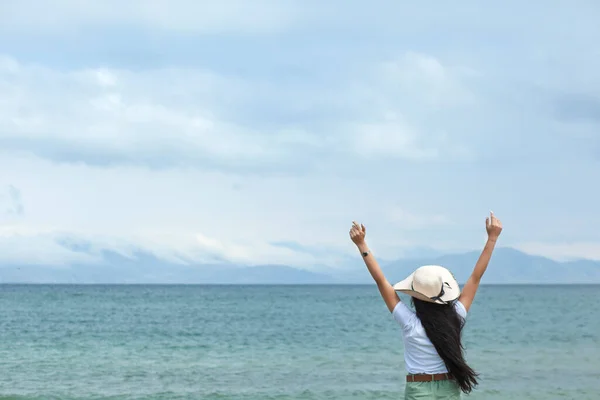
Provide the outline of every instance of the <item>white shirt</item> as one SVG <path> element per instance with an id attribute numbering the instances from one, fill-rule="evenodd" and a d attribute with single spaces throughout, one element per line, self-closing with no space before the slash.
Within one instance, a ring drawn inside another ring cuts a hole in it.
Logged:
<path id="1" fill-rule="evenodd" d="M 406 369 L 409 374 L 431 374 L 444 373 L 448 372 L 447 368 L 431 342 L 427 336 L 421 322 L 414 312 L 401 301 L 395 307 L 392 315 L 402 328 L 404 346 L 405 350 L 404 353 Z M 455 307 L 458 314 L 465 320 L 467 312 L 463 304 L 456 300 Z"/>

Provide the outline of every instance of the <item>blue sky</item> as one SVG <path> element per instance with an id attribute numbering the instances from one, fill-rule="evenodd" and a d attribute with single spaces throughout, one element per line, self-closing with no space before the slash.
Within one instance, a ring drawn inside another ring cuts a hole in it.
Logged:
<path id="1" fill-rule="evenodd" d="M 505 224 L 502 244 L 556 259 L 600 258 L 600 215 L 598 211 L 600 168 L 600 4 L 594 1 L 502 2 L 493 5 L 464 0 L 459 6 L 430 1 L 275 1 L 56 1 L 8 0 L 0 6 L 0 262 L 62 264 L 96 262 L 107 248 L 129 256 L 140 249 L 170 261 L 207 262 L 219 259 L 243 263 L 283 263 L 296 266 L 338 265 L 354 251 L 346 235 L 353 218 L 366 224 L 371 245 L 380 256 L 395 259 L 424 247 L 446 252 L 479 249 L 485 237 L 483 220 L 492 208 Z M 72 243 L 85 243 L 85 252 Z"/>

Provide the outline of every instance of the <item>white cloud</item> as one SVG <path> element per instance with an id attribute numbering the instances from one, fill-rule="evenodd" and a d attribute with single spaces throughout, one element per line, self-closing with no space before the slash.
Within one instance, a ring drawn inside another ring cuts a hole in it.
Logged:
<path id="1" fill-rule="evenodd" d="M 98 257 L 88 254 L 75 252 L 57 243 L 56 239 L 52 232 L 45 231 L 33 231 L 27 228 L 11 226 L 2 226 L 0 229 L 0 266 L 10 266 L 27 264 L 38 265 L 46 265 L 52 267 L 64 267 L 70 264 L 81 263 L 91 263 L 97 261 Z"/>
<path id="2" fill-rule="evenodd" d="M 223 92 L 229 91 L 229 96 L 235 96 L 238 91 L 231 82 L 201 70 L 157 70 L 134 74 L 128 71 L 103 69 L 68 72 L 61 72 L 41 67 L 19 64 L 13 60 L 4 58 L 0 65 L 0 137 L 4 149 L 27 152 L 61 161 L 89 161 L 99 163 L 154 163 L 179 164 L 221 162 L 242 166 L 250 160 L 256 164 L 266 164 L 283 160 L 287 148 L 298 142 L 297 134 L 285 132 L 265 132 L 220 118 L 215 99 L 223 97 Z"/>
<path id="3" fill-rule="evenodd" d="M 356 110 L 353 105 L 346 105 L 347 113 L 358 112 L 337 128 L 321 127 L 313 121 L 306 121 L 307 126 L 291 123 L 273 124 L 268 122 L 272 110 L 266 109 L 254 117 L 264 122 L 249 124 L 237 116 L 234 108 L 256 106 L 256 100 L 252 94 L 261 90 L 261 85 L 250 82 L 218 75 L 202 69 L 179 69 L 165 68 L 136 72 L 104 68 L 62 71 L 30 64 L 22 64 L 5 56 L 0 61 L 0 141 L 3 151 L 16 151 L 63 162 L 85 162 L 96 165 L 129 164 L 160 166 L 186 165 L 227 167 L 305 165 L 299 158 L 326 149 L 333 156 L 357 155 L 371 157 L 380 155 L 410 160 L 423 160 L 460 155 L 461 143 L 445 134 L 416 128 L 404 117 L 407 99 L 420 97 L 419 85 L 414 83 L 405 90 L 403 102 L 398 102 L 386 86 L 386 77 L 364 80 L 362 94 L 348 88 L 353 95 L 362 96 L 366 102 L 374 95 L 382 101 L 366 110 Z M 427 63 L 443 68 L 437 60 L 415 55 L 408 57 L 412 76 L 422 76 L 426 83 L 429 74 Z M 441 91 L 437 97 L 456 97 L 446 86 L 447 78 L 436 72 L 428 90 Z M 326 89 L 317 89 L 298 101 L 309 107 Z M 283 92 L 276 92 L 269 101 L 284 109 L 287 98 Z M 421 58 L 428 60 L 425 67 L 420 66 Z"/>
<path id="4" fill-rule="evenodd" d="M 270 244 L 259 238 L 250 239 L 239 243 L 221 240 L 199 233 L 180 231 L 175 232 L 152 230 L 134 233 L 130 232 L 106 234 L 93 233 L 93 229 L 86 231 L 72 231 L 5 225 L 0 228 L 0 265 L 9 266 L 28 264 L 57 267 L 86 264 L 102 264 L 107 262 L 102 253 L 109 251 L 135 261 L 139 253 L 148 254 L 166 262 L 188 265 L 212 264 L 225 262 L 246 265 L 288 265 L 311 270 L 316 265 L 333 265 L 340 254 L 331 254 L 325 257 L 312 255 L 308 253 Z"/>
<path id="5" fill-rule="evenodd" d="M 430 107 L 441 107 L 462 106 L 473 104 L 476 100 L 474 93 L 462 82 L 460 78 L 478 75 L 478 73 L 467 68 L 446 66 L 437 58 L 431 55 L 413 52 L 407 52 L 396 61 L 386 62 L 382 66 L 383 83 L 391 90 L 395 91 L 398 98 L 412 102 L 419 101 Z"/>
<path id="6" fill-rule="evenodd" d="M 171 262 L 212 262 L 222 260 L 245 264 L 284 264 L 308 268 L 320 265 L 344 267 L 349 265 L 339 264 L 346 254 L 355 255 L 347 234 L 351 221 L 356 218 L 368 226 L 370 239 L 378 254 L 388 259 L 399 256 L 405 249 L 425 243 L 434 248 L 443 241 L 423 230 L 408 237 L 397 233 L 399 223 L 378 210 L 388 210 L 395 191 L 385 180 L 375 179 L 358 184 L 357 179 L 341 178 L 332 173 L 312 174 L 304 176 L 248 175 L 187 169 L 152 170 L 138 167 L 116 166 L 109 168 L 96 168 L 80 164 L 58 164 L 32 157 L 0 156 L 0 170 L 11 170 L 11 180 L 19 189 L 27 209 L 19 219 L 0 218 L 0 224 L 5 224 L 2 245 L 14 249 L 6 253 L 11 261 L 18 259 L 39 261 L 47 257 L 55 263 L 62 259 L 65 263 L 97 261 L 101 250 L 107 249 L 132 258 L 139 249 Z M 413 228 L 441 221 L 436 217 L 415 216 L 405 211 L 400 228 Z M 92 250 L 87 256 L 60 245 L 61 241 L 89 243 Z M 310 251 L 303 251 L 275 244 L 280 242 L 297 243 Z M 43 248 L 40 252 L 22 251 L 29 243 L 30 249 Z M 404 196 L 408 202 L 419 196 Z"/>
<path id="7" fill-rule="evenodd" d="M 19 217 L 23 215 L 25 211 L 21 196 L 19 189 L 12 185 L 9 185 L 4 188 L 0 188 L 0 215 L 4 214 L 6 216 L 14 218 Z"/>
<path id="8" fill-rule="evenodd" d="M 355 146 L 354 151 L 360 155 L 368 157 L 387 156 L 403 158 L 413 160 L 424 160 L 437 158 L 439 156 L 437 143 L 428 148 L 420 143 L 419 133 L 416 130 L 394 116 L 388 116 L 389 121 L 372 124 L 367 124 L 357 127 L 357 133 L 355 137 Z"/>
<path id="9" fill-rule="evenodd" d="M 340 205 L 349 192 L 348 188 L 336 187 L 335 180 L 320 180 L 309 177 L 274 177 L 246 176 L 189 169 L 173 169 L 161 171 L 128 167 L 94 168 L 79 164 L 57 164 L 30 157 L 25 158 L 0 156 L 0 169 L 12 169 L 11 180 L 17 183 L 28 211 L 17 221 L 6 216 L 0 220 L 3 225 L 2 247 L 17 249 L 6 252 L 2 259 L 13 262 L 17 257 L 39 261 L 46 257 L 54 263 L 61 259 L 66 263 L 97 260 L 100 250 L 108 249 L 130 257 L 139 249 L 171 262 L 207 262 L 221 259 L 244 264 L 285 264 L 310 268 L 315 265 L 332 264 L 339 255 L 351 250 L 346 234 L 346 226 L 353 208 L 352 204 Z M 333 249 L 330 254 L 317 256 L 271 244 L 280 241 L 297 242 L 309 246 L 319 246 Z M 91 255 L 84 256 L 55 242 L 63 239 L 93 243 Z M 32 250 L 39 246 L 44 247 L 40 252 L 23 251 L 28 242 Z"/>
<path id="10" fill-rule="evenodd" d="M 87 0 L 56 0 L 49 2 L 42 2 L 35 0 L 10 0 L 0 3 L 0 31 L 25 32 L 49 32 L 68 33 L 100 26 L 120 26 L 162 30 L 185 33 L 268 33 L 280 31 L 293 23 L 302 10 L 294 0 L 258 0 L 251 2 L 240 0 L 222 0 L 217 2 L 204 0 L 130 0 L 126 2 L 114 0 L 97 1 Z"/>
<path id="11" fill-rule="evenodd" d="M 442 158 L 464 158 L 469 156 L 469 151 L 463 140 L 462 132 L 451 135 L 443 122 L 448 117 L 442 117 L 441 121 L 436 121 L 437 116 L 454 109 L 463 110 L 477 103 L 477 97 L 463 82 L 463 78 L 475 74 L 466 68 L 446 66 L 438 59 L 430 55 L 412 52 L 407 52 L 394 61 L 384 62 L 374 69 L 375 73 L 363 87 L 363 106 L 372 114 L 365 117 L 366 122 L 356 123 L 354 146 L 356 152 L 364 156 L 381 156 L 426 161 Z"/>

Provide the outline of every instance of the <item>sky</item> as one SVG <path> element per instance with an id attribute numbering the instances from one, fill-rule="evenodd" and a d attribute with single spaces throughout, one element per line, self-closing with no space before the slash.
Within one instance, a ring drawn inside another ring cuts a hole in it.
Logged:
<path id="1" fill-rule="evenodd" d="M 492 209 L 505 225 L 500 244 L 558 260 L 581 258 L 600 260 L 600 89 L 600 3 L 594 1 L 462 2 L 458 5 L 435 1 L 275 0 L 155 0 L 149 1 L 7 0 L 0 3 L 0 264 L 42 264 L 56 267 L 100 262 L 106 249 L 130 257 L 145 251 L 165 261 L 192 264 L 226 261 L 242 264 L 285 264 L 309 269 L 342 264 L 356 253 L 347 235 L 353 219 L 365 224 L 373 253 L 390 260 L 420 251 L 456 252 L 480 249 L 485 240 L 485 218 Z"/>

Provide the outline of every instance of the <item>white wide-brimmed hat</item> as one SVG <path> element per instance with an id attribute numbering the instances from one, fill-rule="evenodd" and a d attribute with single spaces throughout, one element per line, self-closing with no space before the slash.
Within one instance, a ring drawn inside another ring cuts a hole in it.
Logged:
<path id="1" fill-rule="evenodd" d="M 410 276 L 394 285 L 394 290 L 402 292 L 421 300 L 439 304 L 447 304 L 457 299 L 460 295 L 460 288 L 452 273 L 447 269 L 441 266 L 433 265 L 421 266 L 413 272 Z"/>

